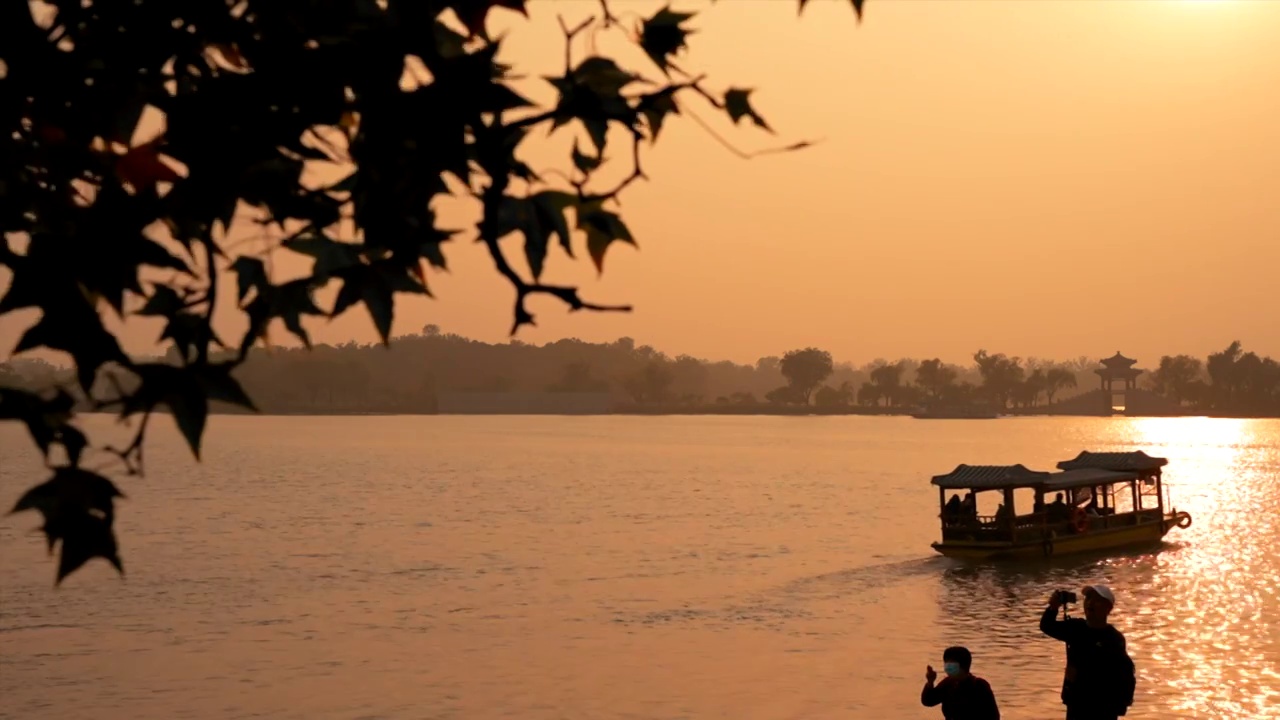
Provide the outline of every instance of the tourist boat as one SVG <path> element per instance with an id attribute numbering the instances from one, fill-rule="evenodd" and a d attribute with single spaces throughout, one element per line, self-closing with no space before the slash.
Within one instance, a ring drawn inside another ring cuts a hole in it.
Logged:
<path id="1" fill-rule="evenodd" d="M 931 544 L 936 551 L 948 557 L 973 560 L 1032 558 L 1132 548 L 1159 543 L 1173 527 L 1186 529 L 1191 523 L 1191 514 L 1169 507 L 1161 473 L 1168 460 L 1137 452 L 1082 452 L 1074 459 L 1057 463 L 1058 472 L 1033 471 L 1022 465 L 1002 466 L 959 465 L 953 472 L 931 478 L 939 490 L 942 541 Z M 987 494 L 997 494 L 1000 505 L 995 515 L 986 516 L 977 514 L 977 497 Z M 961 499 L 961 490 L 970 494 Z"/>

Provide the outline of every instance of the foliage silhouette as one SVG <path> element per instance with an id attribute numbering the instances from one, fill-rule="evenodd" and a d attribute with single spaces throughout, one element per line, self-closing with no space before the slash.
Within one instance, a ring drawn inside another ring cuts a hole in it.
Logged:
<path id="1" fill-rule="evenodd" d="M 363 304 L 384 344 L 389 342 L 397 294 L 429 295 L 425 270 L 447 267 L 442 245 L 459 233 L 441 226 L 430 203 L 458 186 L 482 204 L 477 236 L 515 292 L 512 332 L 535 321 L 525 302 L 533 294 L 558 298 L 571 310 L 624 311 L 630 308 L 588 302 L 574 288 L 540 281 L 553 241 L 572 257 L 578 232 L 597 271 L 613 244 L 637 242 L 617 210 L 617 196 L 644 175 L 641 150 L 688 101 L 707 101 L 736 124 L 743 117 L 768 130 L 743 88 L 713 93 L 704 78 L 682 71 L 673 59 L 686 48 L 692 15 L 667 8 L 642 21 L 633 39 L 666 80 L 659 84 L 594 52 L 575 59 L 575 42 L 602 30 L 627 34 L 604 0 L 599 15 L 565 30 L 564 74 L 547 79 L 559 96 L 553 106 L 540 108 L 513 88 L 510 69 L 495 61 L 501 44 L 486 31 L 492 9 L 526 12 L 525 0 L 189 0 L 181 3 L 48 0 L 0 5 L 0 262 L 13 273 L 0 313 L 32 307 L 41 319 L 20 338 L 14 353 L 44 347 L 71 355 L 79 392 L 92 398 L 91 408 L 141 418 L 132 443 L 114 452 L 129 474 L 141 473 L 147 419 L 166 407 L 198 458 L 210 400 L 255 408 L 232 372 L 277 322 L 309 348 L 303 317 L 332 317 Z M 12 511 L 39 509 L 51 544 L 63 543 L 59 580 L 96 555 L 119 565 L 110 510 L 73 499 L 88 480 L 77 468 L 89 441 L 74 427 L 70 388 L 40 394 L 6 389 L 0 397 L 0 417 L 24 422 L 49 463 L 55 444 L 67 456 L 41 494 L 25 496 Z M 226 235 L 246 206 L 259 225 L 283 234 L 282 249 L 313 260 L 310 276 L 277 282 L 264 258 L 235 253 Z M 570 154 L 576 177 L 559 186 L 517 157 L 522 142 L 538 127 L 579 129 L 587 140 Z M 138 362 L 128 356 L 103 322 L 102 311 L 163 318 L 171 362 Z M 234 296 L 249 328 L 229 345 L 211 327 L 224 268 L 237 275 Z M 600 187 L 594 176 L 603 163 L 612 128 L 630 140 L 631 174 L 614 186 Z M 498 242 L 510 234 L 522 235 L 529 277 L 514 269 Z M 334 283 L 339 288 L 332 308 L 319 307 L 314 293 Z M 140 138 L 142 117 L 163 116 L 159 134 Z M 109 397 L 94 396 L 95 384 L 104 373 L 117 390 Z M 303 177 L 314 167 L 338 179 L 317 183 Z M 864 2 L 851 0 L 860 20 Z"/>
<path id="2" fill-rule="evenodd" d="M 796 402 L 807 405 L 814 390 L 833 373 L 834 367 L 830 352 L 812 347 L 796 350 L 786 353 L 782 358 L 780 364 L 781 373 L 787 379 L 791 394 Z"/>

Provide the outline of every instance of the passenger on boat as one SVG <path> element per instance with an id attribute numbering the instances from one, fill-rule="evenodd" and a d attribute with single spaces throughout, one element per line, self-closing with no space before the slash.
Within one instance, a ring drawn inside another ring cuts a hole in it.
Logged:
<path id="1" fill-rule="evenodd" d="M 949 521 L 953 522 L 959 519 L 961 515 L 963 505 L 959 493 L 955 493 L 946 504 L 944 508 L 944 515 Z"/>
<path id="2" fill-rule="evenodd" d="M 977 516 L 976 495 L 974 491 L 970 490 L 962 502 L 961 509 L 961 515 L 967 519 L 976 520 Z"/>
<path id="3" fill-rule="evenodd" d="M 1004 503 L 1000 503 L 997 508 L 995 515 L 996 524 L 1005 524 L 1011 517 L 1011 513 L 1008 507 Z"/>
<path id="4" fill-rule="evenodd" d="M 1048 506 L 1048 521 L 1051 523 L 1065 522 L 1069 519 L 1070 513 L 1069 509 L 1065 502 L 1063 493 L 1060 492 L 1055 495 L 1055 501 Z"/>
<path id="5" fill-rule="evenodd" d="M 1040 621 L 1040 630 L 1048 636 L 1066 643 L 1067 661 L 1061 695 L 1062 702 L 1067 706 L 1066 720 L 1115 720 L 1126 714 L 1133 701 L 1136 682 L 1135 666 L 1127 652 L 1124 635 L 1107 621 L 1115 602 L 1114 593 L 1105 585 L 1093 585 L 1083 588 L 1085 618 L 1056 619 L 1057 611 L 1064 603 L 1059 591 L 1052 595 Z"/>
<path id="6" fill-rule="evenodd" d="M 999 720 L 1000 714 L 993 691 L 987 681 L 970 673 L 972 655 L 967 648 L 959 646 L 946 648 L 943 654 L 944 668 L 947 677 L 935 685 L 938 673 L 929 665 L 926 671 L 926 683 L 921 694 L 921 703 L 927 707 L 934 707 L 940 704 L 945 720 Z"/>

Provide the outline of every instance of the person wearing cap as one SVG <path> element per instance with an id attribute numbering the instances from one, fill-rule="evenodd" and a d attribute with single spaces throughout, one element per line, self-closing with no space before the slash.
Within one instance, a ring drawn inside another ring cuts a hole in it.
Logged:
<path id="1" fill-rule="evenodd" d="M 992 689 L 987 681 L 971 673 L 972 655 L 966 647 L 954 646 L 943 651 L 945 679 L 935 685 L 938 673 L 929 665 L 926 671 L 926 682 L 921 695 L 921 702 L 926 707 L 942 706 L 944 720 L 1000 720 L 1000 714 Z"/>
<path id="2" fill-rule="evenodd" d="M 1041 619 L 1040 628 L 1043 633 L 1066 644 L 1067 661 L 1060 698 L 1066 707 L 1066 720 L 1114 720 L 1126 714 L 1133 701 L 1136 679 L 1134 663 L 1128 654 L 1124 635 L 1107 620 L 1115 605 L 1115 594 L 1106 585 L 1089 585 L 1082 590 L 1085 617 L 1056 619 L 1057 611 L 1065 604 L 1061 592 L 1054 592 Z"/>

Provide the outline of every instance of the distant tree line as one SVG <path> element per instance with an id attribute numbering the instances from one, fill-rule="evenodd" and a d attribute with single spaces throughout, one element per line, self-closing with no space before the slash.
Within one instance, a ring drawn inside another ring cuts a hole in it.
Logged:
<path id="1" fill-rule="evenodd" d="M 753 364 L 706 360 L 686 355 L 672 356 L 626 337 L 607 344 L 568 339 L 539 346 L 517 341 L 494 344 L 477 341 L 427 325 L 420 334 L 404 336 L 391 345 L 317 345 L 310 351 L 288 348 L 254 350 L 235 375 L 265 413 L 435 412 L 440 392 L 609 392 L 620 409 L 734 406 L 735 410 L 806 407 L 892 412 L 921 408 L 979 405 L 995 409 L 1036 411 L 1097 387 L 1098 359 L 1085 357 L 1063 362 L 977 351 L 970 366 L 945 363 L 940 358 L 880 360 L 858 366 L 835 362 L 828 351 L 810 347 L 762 358 Z M 1191 411 L 1230 414 L 1280 414 L 1280 363 L 1247 351 L 1237 342 L 1203 361 L 1187 355 L 1163 356 L 1157 368 L 1144 373 L 1141 386 Z M 0 365 L 0 385 L 24 388 L 75 387 L 71 372 L 39 360 L 23 359 Z"/>
<path id="2" fill-rule="evenodd" d="M 1280 364 L 1272 358 L 1245 351 L 1240 341 L 1233 341 L 1226 349 L 1209 355 L 1205 361 L 1188 355 L 1162 356 L 1158 366 L 1146 379 L 1146 387 L 1181 406 L 1200 411 L 1209 411 L 1221 414 L 1256 415 L 1280 415 Z"/>

